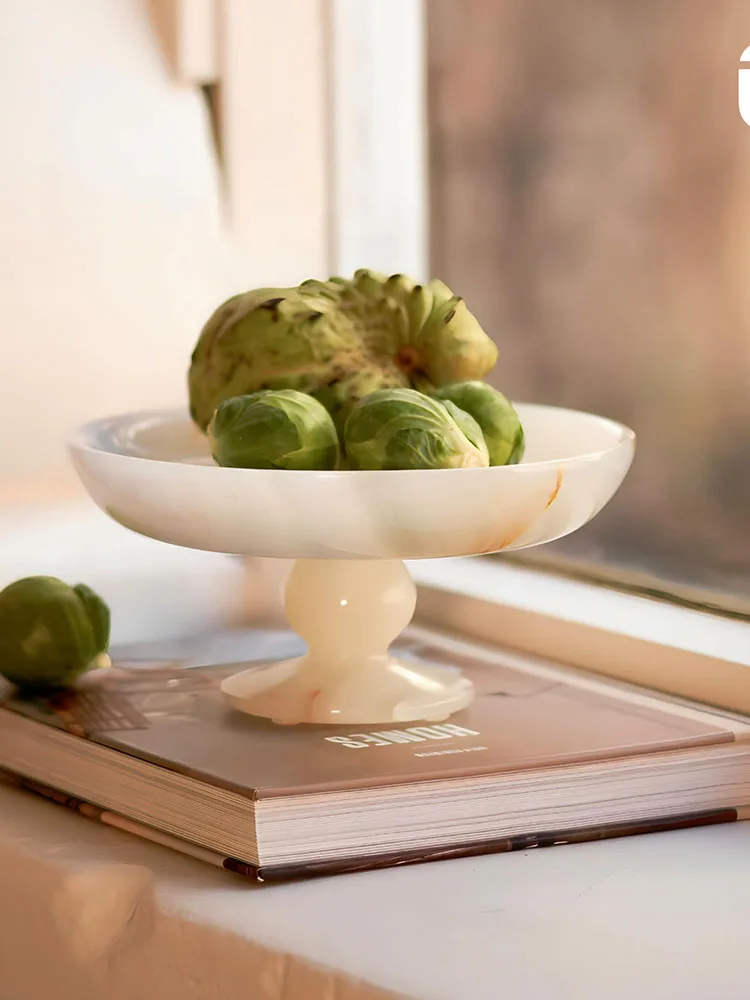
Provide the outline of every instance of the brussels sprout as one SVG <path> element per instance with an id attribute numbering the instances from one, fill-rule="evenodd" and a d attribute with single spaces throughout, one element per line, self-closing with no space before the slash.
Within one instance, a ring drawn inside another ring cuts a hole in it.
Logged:
<path id="1" fill-rule="evenodd" d="M 88 669 L 109 662 L 105 654 L 109 643 L 110 617 L 108 605 L 93 591 L 82 583 L 71 587 L 55 577 L 37 576 L 22 579 L 6 587 L 0 594 L 0 673 L 13 683 L 23 688 L 54 688 L 67 686 Z"/>
<path id="2" fill-rule="evenodd" d="M 450 403 L 445 404 L 411 389 L 383 389 L 375 392 L 361 400 L 352 410 L 345 424 L 344 441 L 350 468 L 364 470 L 434 469 L 485 467 L 490 463 L 479 425 L 473 418 Z"/>
<path id="3" fill-rule="evenodd" d="M 373 391 L 394 387 L 428 389 L 458 381 L 484 377 L 495 364 L 498 350 L 461 299 L 437 279 L 420 286 L 404 275 L 385 276 L 361 269 L 350 279 L 309 280 L 290 288 L 262 288 L 232 297 L 215 311 L 202 329 L 191 359 L 188 380 L 192 418 L 204 431 L 221 401 L 266 389 L 292 389 L 316 396 L 329 410 L 340 428 L 356 401 Z"/>
<path id="4" fill-rule="evenodd" d="M 445 402 L 450 401 L 474 418 L 481 428 L 488 449 L 490 465 L 499 466 L 519 463 L 523 456 L 525 447 L 524 429 L 511 402 L 500 392 L 484 382 L 476 381 L 468 381 L 444 387 L 434 393 L 435 397 Z"/>
<path id="5" fill-rule="evenodd" d="M 441 400 L 441 403 L 470 442 L 482 453 L 486 453 L 489 460 L 489 455 L 481 428 L 476 420 L 467 412 L 461 409 L 449 400 Z"/>
<path id="6" fill-rule="evenodd" d="M 309 395 L 292 390 L 263 391 L 226 400 L 218 407 L 208 429 L 213 457 L 219 465 L 240 468 L 306 470 L 330 470 L 336 468 L 339 454 L 338 436 L 332 418 L 323 405 Z"/>

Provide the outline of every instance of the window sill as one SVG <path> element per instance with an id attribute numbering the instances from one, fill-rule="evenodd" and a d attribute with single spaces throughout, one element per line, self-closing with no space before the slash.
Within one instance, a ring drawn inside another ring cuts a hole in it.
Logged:
<path id="1" fill-rule="evenodd" d="M 564 662 L 602 674 L 735 711 L 750 712 L 750 625 L 744 623 L 587 583 L 496 560 L 482 558 L 413 562 L 409 567 L 420 590 L 418 618 L 421 623 Z"/>

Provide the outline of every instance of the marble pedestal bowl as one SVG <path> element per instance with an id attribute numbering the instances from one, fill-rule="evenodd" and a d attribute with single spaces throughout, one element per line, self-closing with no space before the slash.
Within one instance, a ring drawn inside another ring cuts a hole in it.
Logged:
<path id="1" fill-rule="evenodd" d="M 305 640 L 309 652 L 297 659 L 243 670 L 223 681 L 222 693 L 237 710 L 283 723 L 376 724 L 443 720 L 472 702 L 473 685 L 454 668 L 398 660 L 388 652 L 392 642 L 412 620 L 417 592 L 403 560 L 455 557 L 516 550 L 545 543 L 575 531 L 596 515 L 619 488 L 634 456 L 634 433 L 624 426 L 593 414 L 539 405 L 517 405 L 528 445 L 519 465 L 465 470 L 334 472 L 231 469 L 215 466 L 203 437 L 183 410 L 142 412 L 98 420 L 79 429 L 70 442 L 70 456 L 81 479 L 97 506 L 126 528 L 166 542 L 203 550 L 295 560 L 284 593 L 288 625 Z"/>

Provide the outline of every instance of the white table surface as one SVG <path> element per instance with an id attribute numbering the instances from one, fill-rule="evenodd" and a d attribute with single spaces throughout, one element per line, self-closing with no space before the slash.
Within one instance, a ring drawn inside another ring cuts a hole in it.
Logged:
<path id="1" fill-rule="evenodd" d="M 277 1000 L 370 1000 L 393 996 L 435 1000 L 568 1000 L 745 1000 L 750 994 L 750 827 L 749 823 L 456 861 L 296 883 L 261 886 L 97 824 L 15 789 L 0 787 L 0 999 L 5 1000 L 122 1000 L 273 998 Z"/>

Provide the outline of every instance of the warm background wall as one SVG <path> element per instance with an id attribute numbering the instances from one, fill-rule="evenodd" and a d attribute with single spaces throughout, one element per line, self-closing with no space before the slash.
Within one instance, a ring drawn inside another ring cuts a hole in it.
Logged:
<path id="1" fill-rule="evenodd" d="M 290 274 L 282 274 L 290 229 L 294 198 L 280 198 L 274 210 L 280 246 L 266 230 L 254 241 L 239 239 L 228 218 L 207 107 L 198 87 L 176 81 L 166 62 L 148 2 L 137 0 L 4 0 L 0 14 L 0 315 L 0 488 L 40 477 L 71 482 L 62 441 L 71 427 L 84 420 L 117 411 L 184 403 L 187 361 L 203 320 L 224 297 L 252 284 L 299 280 L 299 260 L 290 255 Z M 265 131 L 261 162 L 264 170 L 273 170 L 273 135 Z M 295 82 L 280 74 L 271 82 L 278 101 Z M 312 128 L 312 142 L 324 143 L 320 129 Z M 295 23 L 287 28 L 293 46 Z M 321 265 L 311 252 L 310 267 Z M 310 174 L 323 168 L 310 162 Z"/>

